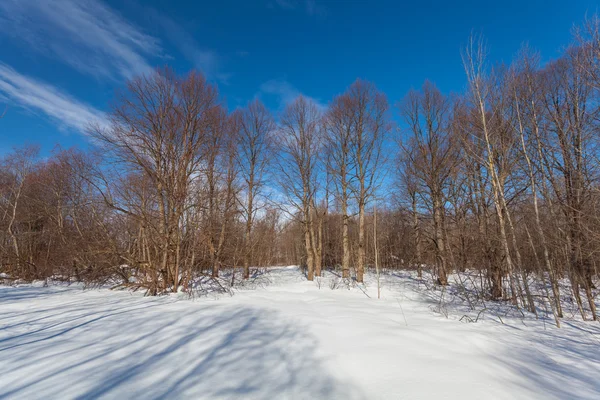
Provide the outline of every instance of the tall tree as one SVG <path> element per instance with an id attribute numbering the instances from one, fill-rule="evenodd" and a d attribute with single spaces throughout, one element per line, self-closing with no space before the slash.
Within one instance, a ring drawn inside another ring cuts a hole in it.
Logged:
<path id="1" fill-rule="evenodd" d="M 168 68 L 149 75 L 138 77 L 128 83 L 126 91 L 120 94 L 111 114 L 111 126 L 106 129 L 99 127 L 92 129 L 91 134 L 106 150 L 116 163 L 126 170 L 144 177 L 150 184 L 155 194 L 156 212 L 152 203 L 145 212 L 124 208 L 108 196 L 107 200 L 111 206 L 136 218 L 146 232 L 156 232 L 158 250 L 154 259 L 143 261 L 150 264 L 153 269 L 159 272 L 160 281 L 154 282 L 150 292 L 155 293 L 159 290 L 177 290 L 180 278 L 181 222 L 189 206 L 190 188 L 195 180 L 199 179 L 205 152 L 205 144 L 211 133 L 215 109 L 220 107 L 216 88 L 207 82 L 202 74 L 193 71 L 183 78 L 177 76 Z"/>
<path id="2" fill-rule="evenodd" d="M 405 173 L 414 175 L 430 204 L 434 227 L 433 242 L 435 250 L 438 275 L 438 280 L 441 285 L 447 285 L 448 264 L 445 238 L 446 234 L 444 224 L 445 210 L 447 199 L 446 191 L 459 160 L 459 143 L 451 128 L 451 105 L 449 100 L 441 94 L 433 84 L 426 82 L 420 92 L 413 91 L 409 93 L 401 107 L 401 112 L 404 118 L 411 136 L 403 148 L 403 152 L 406 159 L 405 167 L 409 170 Z"/>
<path id="3" fill-rule="evenodd" d="M 23 250 L 20 241 L 20 236 L 18 231 L 19 209 L 23 208 L 25 199 L 24 193 L 28 183 L 37 168 L 36 159 L 39 153 L 39 147 L 35 146 L 28 146 L 21 149 L 18 149 L 4 157 L 0 162 L 1 171 L 3 172 L 1 189 L 2 201 L 0 202 L 2 215 L 5 223 L 9 249 L 4 249 L 7 258 L 14 267 L 15 272 L 19 273 L 28 278 L 36 277 L 36 271 L 31 271 L 27 268 L 23 269 L 24 266 L 35 268 L 35 264 L 24 257 Z"/>
<path id="4" fill-rule="evenodd" d="M 223 252 L 230 232 L 232 220 L 237 211 L 236 207 L 238 191 L 237 179 L 238 167 L 235 161 L 238 128 L 236 119 L 228 115 L 224 109 L 217 109 L 214 115 L 215 119 L 211 136 L 208 138 L 206 160 L 203 170 L 205 180 L 200 186 L 201 195 L 207 203 L 206 212 L 205 238 L 210 254 L 210 261 L 213 277 L 218 277 Z"/>
<path id="5" fill-rule="evenodd" d="M 336 97 L 329 108 L 324 120 L 327 147 L 326 152 L 328 174 L 331 178 L 335 188 L 336 202 L 341 212 L 342 262 L 342 278 L 350 278 L 350 270 L 349 205 L 351 193 L 351 186 L 353 182 L 352 173 L 355 167 L 355 159 L 352 150 L 352 141 L 354 118 L 354 111 L 351 97 L 346 93 Z"/>
<path id="6" fill-rule="evenodd" d="M 543 131 L 544 137 L 543 141 L 546 171 L 553 181 L 551 185 L 567 222 L 569 257 L 569 273 L 574 295 L 583 314 L 583 309 L 579 291 L 581 287 L 585 290 L 593 320 L 597 319 L 596 309 L 591 290 L 593 286 L 592 280 L 593 268 L 590 256 L 593 251 L 588 247 L 590 242 L 586 232 L 590 232 L 585 226 L 585 215 L 589 205 L 592 176 L 597 173 L 597 166 L 591 162 L 594 158 L 594 140 L 597 111 L 591 104 L 592 89 L 581 66 L 585 62 L 580 48 L 570 48 L 565 57 L 548 65 L 544 71 L 546 84 L 542 101 L 548 118 L 548 127 Z M 560 181 L 555 180 L 560 176 Z"/>
<path id="7" fill-rule="evenodd" d="M 313 280 L 313 274 L 320 275 L 321 265 L 321 247 L 319 243 L 320 239 L 316 211 L 316 195 L 318 187 L 320 153 L 322 149 L 321 128 L 321 118 L 318 107 L 311 101 L 301 96 L 287 106 L 281 116 L 277 138 L 279 149 L 279 173 L 281 177 L 280 182 L 288 201 L 301 216 L 301 222 L 303 226 L 308 280 Z"/>
<path id="8" fill-rule="evenodd" d="M 367 205 L 374 195 L 381 181 L 384 160 L 382 152 L 384 140 L 390 129 L 387 112 L 389 107 L 386 96 L 377 90 L 374 84 L 357 79 L 349 88 L 346 93 L 348 97 L 352 119 L 351 127 L 350 144 L 354 166 L 352 173 L 354 183 L 351 187 L 358 206 L 358 237 L 357 272 L 356 278 L 358 282 L 362 282 L 366 263 L 365 216 Z"/>
<path id="9" fill-rule="evenodd" d="M 506 176 L 501 169 L 495 146 L 494 127 L 493 118 L 497 122 L 500 117 L 501 110 L 493 107 L 493 82 L 491 77 L 487 75 L 486 64 L 487 51 L 482 38 L 471 37 L 469 44 L 463 53 L 463 61 L 469 85 L 468 96 L 474 110 L 473 115 L 476 129 L 480 131 L 480 135 L 473 135 L 477 142 L 478 155 L 488 175 L 499 227 L 501 247 L 505 264 L 505 269 L 504 273 L 508 275 L 511 288 L 511 295 L 516 302 L 516 291 L 513 280 L 514 263 L 510 248 L 507 224 L 507 207 L 503 183 Z M 502 289 L 501 276 L 496 269 L 492 274 L 493 285 L 491 297 L 498 298 L 502 296 Z M 496 127 L 502 126 L 500 122 Z"/>
<path id="10" fill-rule="evenodd" d="M 260 197 L 264 194 L 265 177 L 271 155 L 270 135 L 274 132 L 276 126 L 272 116 L 263 103 L 258 100 L 254 100 L 245 108 L 237 112 L 238 139 L 237 158 L 240 169 L 240 173 L 245 183 L 246 199 L 242 205 L 244 217 L 246 223 L 244 245 L 244 278 L 248 280 L 250 273 L 250 265 L 253 260 L 253 227 L 256 214 L 262 208 L 259 204 Z"/>

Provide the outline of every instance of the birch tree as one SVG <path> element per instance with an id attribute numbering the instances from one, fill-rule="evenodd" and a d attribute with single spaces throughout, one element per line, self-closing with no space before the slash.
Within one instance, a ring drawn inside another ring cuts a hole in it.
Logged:
<path id="1" fill-rule="evenodd" d="M 356 80 L 347 91 L 352 119 L 351 125 L 350 145 L 354 162 L 354 168 L 352 172 L 354 185 L 351 186 L 358 208 L 358 244 L 356 274 L 356 282 L 362 282 L 366 263 L 365 215 L 367 205 L 374 195 L 381 181 L 384 160 L 382 151 L 384 142 L 390 128 L 387 113 L 389 108 L 386 96 L 378 90 L 372 83 L 360 80 Z"/>
<path id="2" fill-rule="evenodd" d="M 265 179 L 270 158 L 272 154 L 271 149 L 270 136 L 275 129 L 274 119 L 263 103 L 258 100 L 253 100 L 248 106 L 237 113 L 238 135 L 237 160 L 240 170 L 240 175 L 244 182 L 245 199 L 242 203 L 243 215 L 245 222 L 244 253 L 243 266 L 245 280 L 250 277 L 250 265 L 253 261 L 253 248 L 254 244 L 253 231 L 254 223 L 257 213 L 262 208 L 259 202 L 264 193 Z"/>
<path id="3" fill-rule="evenodd" d="M 176 291 L 180 283 L 181 241 L 182 218 L 190 205 L 190 188 L 199 177 L 204 155 L 206 140 L 211 131 L 215 109 L 219 107 L 217 89 L 207 82 L 203 75 L 193 71 L 182 79 L 168 69 L 133 79 L 127 85 L 127 89 L 119 95 L 111 115 L 111 124 L 109 128 L 95 127 L 90 133 L 108 153 L 112 160 L 123 168 L 148 180 L 155 194 L 156 212 L 141 214 L 135 210 L 123 208 L 109 197 L 105 197 L 112 207 L 137 219 L 145 230 L 157 232 L 158 251 L 153 259 L 145 260 L 158 274 L 159 281 L 152 283 L 151 293 L 166 290 Z M 156 215 L 156 220 L 149 217 L 151 213 Z"/>
<path id="4" fill-rule="evenodd" d="M 433 241 L 436 254 L 436 261 L 438 276 L 438 282 L 442 285 L 447 285 L 447 274 L 449 270 L 445 239 L 446 234 L 444 225 L 445 207 L 447 200 L 446 191 L 458 162 L 458 141 L 452 134 L 450 123 L 450 114 L 451 106 L 449 100 L 443 96 L 433 84 L 426 82 L 420 92 L 413 91 L 409 93 L 401 107 L 401 111 L 411 136 L 403 148 L 403 152 L 408 170 L 419 182 L 419 186 L 425 191 L 430 204 L 433 218 Z"/>
<path id="5" fill-rule="evenodd" d="M 341 213 L 342 261 L 341 265 L 343 278 L 350 278 L 350 241 L 349 234 L 351 186 L 354 180 L 351 174 L 357 164 L 352 149 L 353 124 L 355 119 L 351 96 L 346 93 L 336 97 L 330 106 L 324 120 L 324 127 L 326 134 L 326 142 L 327 148 L 326 152 L 328 173 L 334 185 L 336 201 Z"/>
<path id="6" fill-rule="evenodd" d="M 314 275 L 320 276 L 321 266 L 321 250 L 319 228 L 317 220 L 316 197 L 318 186 L 320 155 L 322 148 L 321 129 L 321 117 L 317 107 L 312 101 L 300 96 L 292 103 L 286 107 L 280 119 L 277 139 L 279 150 L 279 165 L 280 183 L 288 201 L 293 208 L 301 214 L 301 221 L 303 229 L 308 280 L 313 280 Z"/>

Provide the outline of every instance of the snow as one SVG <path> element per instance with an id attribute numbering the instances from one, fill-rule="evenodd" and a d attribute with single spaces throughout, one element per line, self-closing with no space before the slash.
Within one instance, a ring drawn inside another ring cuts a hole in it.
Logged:
<path id="1" fill-rule="evenodd" d="M 364 287 L 331 289 L 336 278 L 330 274 L 318 282 L 308 282 L 296 268 L 276 268 L 236 294 L 188 299 L 182 294 L 158 297 L 143 297 L 141 293 L 103 289 L 82 290 L 78 285 L 40 285 L 0 286 L 0 398 L 31 399 L 105 398 L 288 399 L 521 399 L 533 398 L 596 399 L 600 397 L 600 323 L 564 319 L 562 329 L 551 325 L 551 320 L 516 317 L 507 312 L 500 319 L 485 315 L 476 323 L 465 323 L 464 310 L 449 303 L 445 313 L 433 312 L 440 304 L 411 273 L 382 276 L 382 299 L 378 299 L 372 274 Z"/>

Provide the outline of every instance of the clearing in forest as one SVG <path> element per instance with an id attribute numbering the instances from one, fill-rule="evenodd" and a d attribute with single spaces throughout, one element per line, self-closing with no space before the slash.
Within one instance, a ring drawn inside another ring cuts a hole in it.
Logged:
<path id="1" fill-rule="evenodd" d="M 477 323 L 472 323 L 480 311 L 466 311 L 465 305 L 448 296 L 447 302 L 440 302 L 438 294 L 407 271 L 382 275 L 382 299 L 378 299 L 374 276 L 367 273 L 365 285 L 344 287 L 331 272 L 309 283 L 296 267 L 274 268 L 257 279 L 254 287 L 236 290 L 234 295 L 207 296 L 190 299 L 181 296 L 143 297 L 142 293 L 101 289 L 82 290 L 79 285 L 29 285 L 0 287 L 0 398 L 31 399 L 103 398 L 286 399 L 513 399 L 540 398 L 597 399 L 600 395 L 600 324 L 566 317 L 560 330 L 552 325 L 552 319 L 538 319 L 512 311 L 508 306 L 480 314 Z"/>

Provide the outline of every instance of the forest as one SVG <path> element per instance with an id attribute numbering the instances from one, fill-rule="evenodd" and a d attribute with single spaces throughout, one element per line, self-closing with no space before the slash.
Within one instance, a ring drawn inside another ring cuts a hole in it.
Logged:
<path id="1" fill-rule="evenodd" d="M 15 149 L 0 160 L 0 276 L 4 283 L 50 279 L 141 290 L 150 295 L 194 291 L 200 281 L 234 286 L 274 265 L 301 265 L 308 281 L 334 270 L 347 284 L 360 285 L 369 271 L 414 270 L 437 288 L 447 286 L 451 275 L 467 273 L 482 300 L 506 302 L 533 314 L 541 296 L 559 326 L 565 302 L 572 302 L 583 319 L 598 320 L 597 299 L 600 268 L 600 18 L 593 17 L 573 32 L 572 43 L 557 60 L 545 61 L 534 49 L 524 46 L 510 63 L 490 64 L 485 39 L 473 35 L 461 51 L 465 74 L 465 91 L 446 95 L 428 80 L 401 99 L 389 99 L 373 83 L 358 79 L 324 106 L 302 95 L 274 113 L 257 98 L 242 108 L 228 110 L 216 84 L 197 71 L 182 75 L 167 67 L 133 78 L 116 94 L 107 121 L 88 124 L 89 150 L 56 148 L 50 157 L 40 157 L 36 144 Z"/>

